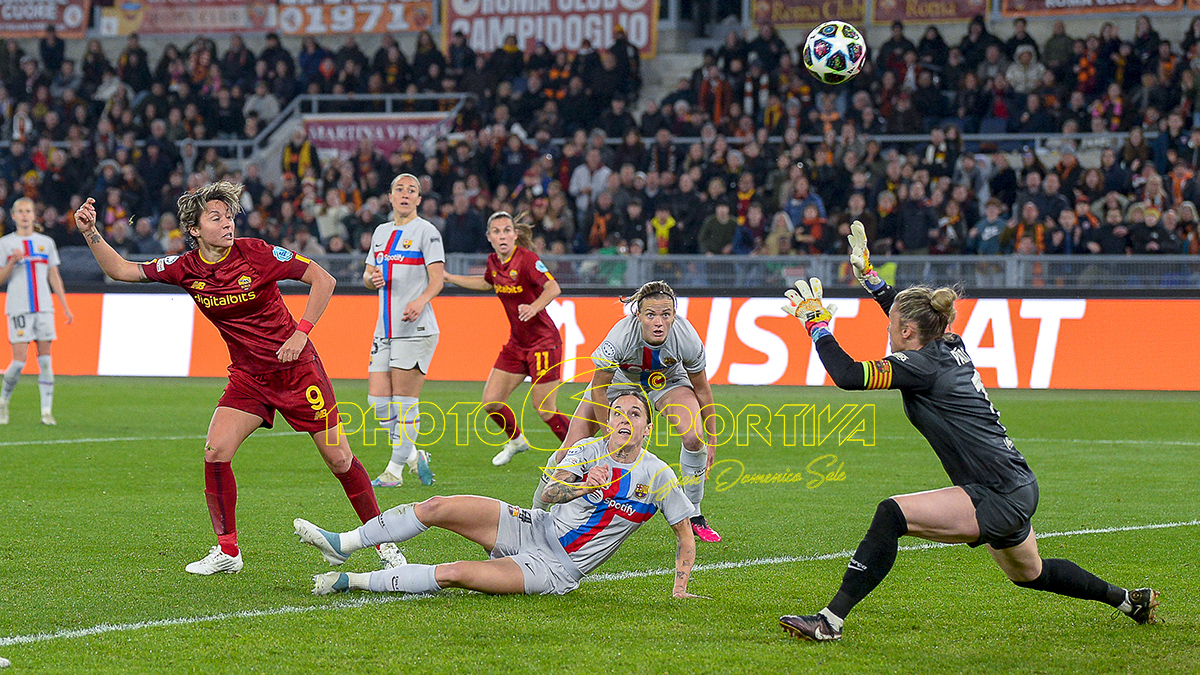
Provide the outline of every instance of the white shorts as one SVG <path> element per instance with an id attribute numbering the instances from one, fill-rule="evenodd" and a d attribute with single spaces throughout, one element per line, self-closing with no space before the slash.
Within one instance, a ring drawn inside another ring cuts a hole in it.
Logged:
<path id="1" fill-rule="evenodd" d="M 37 341 L 52 341 L 56 339 L 54 312 L 50 311 L 32 313 L 24 313 L 8 315 L 9 343 L 25 343 Z"/>
<path id="2" fill-rule="evenodd" d="M 502 502 L 495 548 L 489 553 L 492 559 L 508 557 L 518 564 L 524 576 L 525 595 L 564 595 L 577 588 L 582 575 L 563 549 L 556 536 L 551 515 L 547 511 L 524 509 Z"/>
<path id="3" fill-rule="evenodd" d="M 392 369 L 409 370 L 416 367 L 423 373 L 427 373 L 437 344 L 439 336 L 435 334 L 426 336 L 406 338 L 374 338 L 372 344 L 368 372 L 388 372 Z"/>
<path id="4" fill-rule="evenodd" d="M 607 397 L 610 403 L 620 394 L 628 390 L 642 389 L 651 401 L 657 412 L 660 408 L 659 401 L 668 391 L 681 387 L 694 388 L 689 377 L 685 374 L 674 375 L 658 380 L 652 378 L 649 387 L 644 387 L 639 383 L 634 383 L 627 379 L 618 371 L 607 391 Z"/>

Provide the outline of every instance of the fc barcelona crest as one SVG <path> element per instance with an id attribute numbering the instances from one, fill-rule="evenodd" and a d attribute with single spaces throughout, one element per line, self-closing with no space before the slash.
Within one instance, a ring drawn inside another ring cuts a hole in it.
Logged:
<path id="1" fill-rule="evenodd" d="M 648 496 L 649 489 L 647 485 L 643 484 L 637 484 L 634 491 L 634 498 L 639 500 L 644 499 Z"/>

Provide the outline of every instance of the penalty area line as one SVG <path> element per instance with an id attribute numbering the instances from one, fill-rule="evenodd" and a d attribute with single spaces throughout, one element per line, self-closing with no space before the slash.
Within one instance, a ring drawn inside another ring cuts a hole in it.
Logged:
<path id="1" fill-rule="evenodd" d="M 182 626 L 236 619 L 251 619 L 264 617 L 358 608 L 425 598 L 429 595 L 364 595 L 321 605 L 289 606 L 258 610 L 247 610 L 191 617 L 161 619 L 119 624 L 104 624 L 78 629 L 68 629 L 24 635 L 0 637 L 0 648 L 63 639 L 77 638 L 154 628 Z M 804 556 L 781 556 L 695 565 L 694 571 L 710 571 L 783 564 L 821 561 L 852 557 L 853 551 L 843 550 L 839 552 Z M 1200 525 L 1200 519 L 1188 521 L 1102 528 L 1089 528 L 1057 532 L 1037 533 L 1039 539 L 1081 535 L 1165 529 Z M 674 569 L 661 568 L 657 569 L 594 574 L 584 578 L 584 582 L 605 582 L 674 574 Z M 930 542 L 900 547 L 900 552 L 938 549 L 961 545 Z"/>
<path id="2" fill-rule="evenodd" d="M 846 549 L 835 553 L 803 556 L 785 556 L 761 558 L 739 561 L 730 561 L 695 565 L 693 571 L 706 571 L 736 569 L 759 566 L 822 561 L 836 559 L 849 559 L 855 551 Z M 1200 525 L 1200 519 L 1190 521 L 1103 528 L 1090 528 L 1058 532 L 1035 533 L 1038 540 L 1058 537 L 1091 534 L 1100 534 L 1184 527 Z M 658 569 L 594 574 L 585 578 L 584 582 L 618 581 L 628 579 L 670 575 L 675 573 L 674 569 L 660 568 Z M 935 542 L 926 542 L 920 544 L 900 546 L 898 551 L 914 551 L 938 549 L 964 545 Z"/>
<path id="3" fill-rule="evenodd" d="M 246 619 L 356 608 L 422 598 L 426 595 L 372 595 L 358 597 L 323 605 L 288 606 L 259 610 L 248 610 L 191 617 L 163 619 L 117 624 L 103 624 L 81 629 L 70 629 L 0 638 L 0 647 L 34 643 L 52 640 L 87 637 L 116 632 L 125 632 L 151 628 L 182 626 L 235 619 Z"/>
<path id="4" fill-rule="evenodd" d="M 0 442 L 0 447 L 12 447 L 46 445 L 60 445 L 94 443 L 128 443 L 152 441 L 191 440 L 204 440 L 207 436 L 203 434 L 194 434 L 190 435 L 133 437 L 113 437 L 33 440 Z M 250 438 L 268 436 L 283 436 L 297 434 L 301 432 L 283 431 L 285 432 L 265 432 L 252 435 Z"/>

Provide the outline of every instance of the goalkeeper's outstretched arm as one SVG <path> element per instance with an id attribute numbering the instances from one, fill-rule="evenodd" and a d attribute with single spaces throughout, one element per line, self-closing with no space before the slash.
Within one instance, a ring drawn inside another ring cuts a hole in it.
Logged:
<path id="1" fill-rule="evenodd" d="M 872 296 L 881 307 L 885 314 L 889 313 L 897 292 L 880 277 L 871 264 L 869 250 L 864 227 L 860 221 L 854 221 L 851 227 L 851 234 L 847 237 L 850 245 L 850 261 L 857 280 Z"/>

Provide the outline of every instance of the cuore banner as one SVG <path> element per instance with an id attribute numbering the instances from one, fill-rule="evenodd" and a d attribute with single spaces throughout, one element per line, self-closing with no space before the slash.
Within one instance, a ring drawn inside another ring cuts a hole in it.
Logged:
<path id="1" fill-rule="evenodd" d="M 1200 386 L 1200 359 L 1195 358 L 1195 335 L 1200 334 L 1200 300 L 1096 299 L 1024 299 L 962 299 L 952 330 L 960 334 L 985 386 L 999 388 L 1153 390 L 1197 390 Z M 56 312 L 57 334 L 62 349 L 56 349 L 55 369 L 58 374 L 132 376 L 227 376 L 228 351 L 216 329 L 200 314 L 195 302 L 184 293 L 70 294 L 74 323 L 66 325 L 62 312 Z M 692 324 L 705 344 L 708 379 L 715 384 L 819 386 L 832 384 L 801 324 L 781 310 L 781 297 L 694 297 L 679 299 L 678 314 Z M 510 331 L 501 305 L 494 296 L 482 295 L 439 297 L 432 301 L 441 335 L 427 376 L 432 380 L 484 381 Z M 335 295 L 311 335 L 331 378 L 364 379 L 378 311 L 379 299 L 371 295 Z M 586 383 L 591 367 L 590 356 L 625 311 L 616 297 L 563 297 L 554 300 L 546 310 L 563 335 L 563 379 Z M 872 299 L 826 298 L 839 307 L 830 328 L 849 354 L 860 361 L 881 359 L 887 353 L 887 318 Z M 307 299 L 303 294 L 284 296 L 294 316 L 302 315 Z M 1150 344 L 1154 358 L 1112 358 L 1104 355 L 1145 353 Z M 1139 330 L 1120 330 L 1137 316 Z M 38 368 L 31 358 L 26 373 Z"/>
<path id="2" fill-rule="evenodd" d="M 645 59 L 656 54 L 657 21 L 659 13 L 659 0 L 442 0 L 442 22 L 443 44 L 448 44 L 449 36 L 460 31 L 466 35 L 469 44 L 476 52 L 489 53 L 501 47 L 506 36 L 514 35 L 521 51 L 528 51 L 540 40 L 553 52 L 561 50 L 577 51 L 586 38 L 596 50 L 609 48 L 613 44 L 616 28 L 622 28 L 630 41 Z"/>
<path id="3" fill-rule="evenodd" d="M 0 0 L 0 38 L 16 38 L 39 37 L 45 34 L 47 25 L 53 24 L 58 36 L 65 39 L 79 39 L 85 37 L 91 4 L 91 0 Z"/>
<path id="4" fill-rule="evenodd" d="M 1179 11 L 1184 9 L 1184 0 L 999 0 L 1001 14 L 1010 17 L 1033 15 L 1044 16 L 1070 16 L 1082 13 L 1103 13 L 1165 11 Z M 1192 5 L 1197 5 L 1193 0 Z"/>

